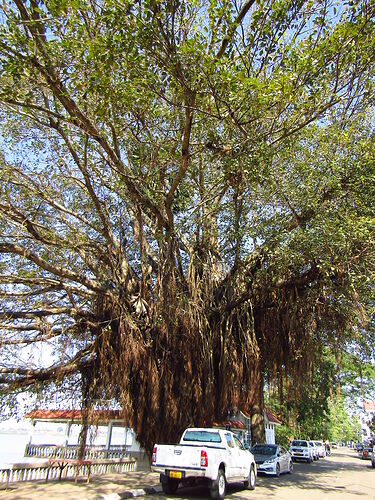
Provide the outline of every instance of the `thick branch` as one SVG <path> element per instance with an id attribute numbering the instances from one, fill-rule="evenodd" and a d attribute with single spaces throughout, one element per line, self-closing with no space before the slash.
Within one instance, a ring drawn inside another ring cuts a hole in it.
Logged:
<path id="1" fill-rule="evenodd" d="M 47 341 L 53 338 L 57 337 L 66 332 L 60 329 L 58 330 L 51 330 L 49 333 L 41 335 L 39 334 L 35 336 L 31 337 L 23 337 L 16 339 L 8 340 L 8 339 L 0 341 L 0 346 L 21 345 L 29 345 L 33 344 Z M 1 324 L 0 327 L 1 330 Z"/>
<path id="2" fill-rule="evenodd" d="M 222 44 L 216 56 L 218 60 L 222 57 L 237 28 L 243 20 L 252 6 L 255 4 L 255 0 L 249 0 L 245 2 L 238 15 L 224 39 L 223 38 Z"/>
<path id="3" fill-rule="evenodd" d="M 39 382 L 47 383 L 50 382 L 63 380 L 67 376 L 75 374 L 92 363 L 93 347 L 91 344 L 90 346 L 82 350 L 67 363 L 61 363 L 45 369 L 35 369 L 12 367 L 8 368 L 0 368 L 0 384 L 4 384 L 9 388 L 20 388 L 29 386 Z"/>
<path id="4" fill-rule="evenodd" d="M 62 290 L 64 288 L 61 286 L 52 286 L 44 288 L 40 288 L 36 290 L 32 290 L 27 292 L 1 292 L 0 290 L 0 297 L 3 298 L 7 299 L 14 298 L 22 299 L 24 298 L 36 296 L 43 295 L 46 293 L 54 291 Z"/>
<path id="5" fill-rule="evenodd" d="M 72 123 L 78 127 L 100 144 L 117 170 L 121 173 L 130 195 L 134 200 L 151 210 L 155 215 L 163 226 L 168 225 L 158 206 L 146 196 L 144 196 L 136 186 L 121 160 L 88 116 L 83 112 L 72 98 L 67 88 L 60 79 L 57 72 L 52 63 L 48 54 L 46 46 L 46 41 L 44 36 L 39 36 L 39 31 L 35 27 L 35 19 L 33 20 L 29 14 L 25 6 L 21 0 L 15 1 L 26 27 L 30 32 L 43 59 L 45 65 L 41 64 L 36 56 L 26 57 L 15 51 L 10 46 L 5 46 L 8 52 L 13 53 L 13 56 L 23 59 L 25 64 L 32 64 L 37 71 L 42 75 L 55 96 L 60 102 L 71 117 Z"/>
<path id="6" fill-rule="evenodd" d="M 0 244 L 0 253 L 9 253 L 19 255 L 34 263 L 41 268 L 57 276 L 71 280 L 82 284 L 92 290 L 99 292 L 104 292 L 105 290 L 95 281 L 76 274 L 65 268 L 52 266 L 49 262 L 39 257 L 32 252 L 18 245 L 8 243 Z"/>
<path id="7" fill-rule="evenodd" d="M 193 120 L 193 111 L 195 100 L 195 94 L 190 93 L 186 97 L 185 102 L 186 110 L 186 114 L 182 147 L 182 162 L 179 170 L 166 197 L 166 203 L 167 209 L 170 208 L 173 198 L 175 192 L 179 184 L 183 178 L 187 170 L 189 162 L 189 149 L 191 132 Z"/>
<path id="8" fill-rule="evenodd" d="M 29 318 L 32 319 L 36 317 L 44 317 L 56 315 L 77 313 L 75 309 L 68 307 L 61 307 L 59 308 L 53 308 L 34 310 L 23 311 L 5 310 L 0 311 L 0 319 L 3 320 L 25 319 Z"/>

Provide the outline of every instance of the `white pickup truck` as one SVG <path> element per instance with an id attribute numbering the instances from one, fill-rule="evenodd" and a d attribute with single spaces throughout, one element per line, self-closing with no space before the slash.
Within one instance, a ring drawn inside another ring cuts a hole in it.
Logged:
<path id="1" fill-rule="evenodd" d="M 246 449 L 238 438 L 230 431 L 212 428 L 188 428 L 184 432 L 178 445 L 165 445 L 155 444 L 153 450 L 151 470 L 159 473 L 163 491 L 168 494 L 174 494 L 180 484 L 191 485 L 204 483 L 209 486 L 211 499 L 224 499 L 227 484 L 242 482 L 245 488 L 254 489 L 256 481 L 256 465 L 254 457 L 250 451 Z"/>

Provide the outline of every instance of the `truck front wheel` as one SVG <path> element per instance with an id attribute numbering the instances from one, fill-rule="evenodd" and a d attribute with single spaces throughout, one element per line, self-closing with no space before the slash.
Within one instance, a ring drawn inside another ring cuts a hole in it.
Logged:
<path id="1" fill-rule="evenodd" d="M 161 483 L 163 492 L 167 494 L 174 494 L 178 488 L 179 482 L 178 480 L 165 477 Z"/>
<path id="2" fill-rule="evenodd" d="M 213 480 L 210 490 L 210 495 L 212 499 L 217 499 L 221 500 L 224 499 L 226 491 L 226 483 L 225 474 L 223 470 L 224 469 L 219 469 L 217 478 L 214 482 Z"/>

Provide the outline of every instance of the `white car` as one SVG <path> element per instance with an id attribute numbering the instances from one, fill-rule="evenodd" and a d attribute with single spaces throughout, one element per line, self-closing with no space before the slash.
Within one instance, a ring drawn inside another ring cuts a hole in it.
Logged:
<path id="1" fill-rule="evenodd" d="M 314 441 L 309 441 L 309 444 L 312 450 L 313 461 L 314 460 L 318 460 L 319 458 L 319 451 L 317 446 Z"/>
<path id="2" fill-rule="evenodd" d="M 205 484 L 209 487 L 211 498 L 224 499 L 227 484 L 241 482 L 246 489 L 255 489 L 257 471 L 254 457 L 250 451 L 246 449 L 236 435 L 229 431 L 215 428 L 188 428 L 184 432 L 178 445 L 155 444 L 153 449 L 151 471 L 160 473 L 160 480 L 164 493 L 171 494 L 175 493 L 180 484 Z"/>
<path id="3" fill-rule="evenodd" d="M 278 476 L 282 473 L 291 473 L 293 470 L 293 464 L 291 455 L 284 447 L 274 444 L 265 444 L 257 444 L 251 448 L 251 452 L 254 456 L 257 466 L 258 473 L 263 473 L 267 475 L 273 475 Z"/>
<path id="4" fill-rule="evenodd" d="M 290 447 L 289 451 L 291 455 L 293 461 L 299 460 L 303 460 L 309 463 L 313 462 L 313 449 L 310 445 L 308 440 L 293 440 Z"/>
<path id="5" fill-rule="evenodd" d="M 324 443 L 321 441 L 313 441 L 318 450 L 318 454 L 320 458 L 325 458 L 326 456 L 326 449 Z"/>

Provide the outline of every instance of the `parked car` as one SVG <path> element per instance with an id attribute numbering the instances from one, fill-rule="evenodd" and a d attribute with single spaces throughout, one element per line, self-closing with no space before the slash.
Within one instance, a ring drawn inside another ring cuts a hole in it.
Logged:
<path id="1" fill-rule="evenodd" d="M 335 442 L 331 442 L 331 449 L 334 449 L 338 447 L 337 443 Z"/>
<path id="2" fill-rule="evenodd" d="M 312 448 L 307 440 L 293 440 L 290 446 L 289 452 L 290 452 L 293 461 L 299 460 L 303 460 L 309 463 L 313 462 L 313 452 Z"/>
<path id="3" fill-rule="evenodd" d="M 364 446 L 362 453 L 362 459 L 371 459 L 372 449 L 372 447 L 367 447 L 369 446 L 365 447 Z"/>
<path id="4" fill-rule="evenodd" d="M 282 473 L 291 473 L 293 470 L 293 462 L 290 453 L 282 446 L 274 444 L 257 444 L 252 447 L 250 451 L 254 456 L 257 466 L 258 473 L 270 474 L 273 475 L 278 476 Z"/>
<path id="5" fill-rule="evenodd" d="M 314 441 L 309 441 L 309 444 L 312 450 L 312 452 L 313 460 L 315 461 L 319 459 L 319 451 L 317 446 L 316 446 Z"/>
<path id="6" fill-rule="evenodd" d="M 326 456 L 326 449 L 325 444 L 321 441 L 313 441 L 318 450 L 318 454 L 319 458 L 325 458 Z"/>
<path id="7" fill-rule="evenodd" d="M 250 451 L 246 449 L 236 435 L 229 431 L 215 428 L 188 428 L 183 433 L 179 444 L 175 445 L 161 444 L 154 444 L 152 457 L 151 470 L 160 474 L 160 481 L 164 493 L 171 494 L 175 493 L 180 484 L 205 484 L 209 487 L 211 498 L 222 500 L 225 496 L 227 484 L 234 482 L 241 482 L 246 489 L 255 489 L 257 471 L 254 457 Z"/>

